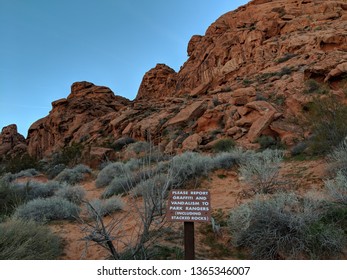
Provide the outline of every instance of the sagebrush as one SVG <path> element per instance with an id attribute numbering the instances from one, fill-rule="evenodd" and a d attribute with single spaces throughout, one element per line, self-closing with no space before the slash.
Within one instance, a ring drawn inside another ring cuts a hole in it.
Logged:
<path id="1" fill-rule="evenodd" d="M 25 221 L 17 219 L 13 219 L 0 224 L 0 260 L 51 260 L 58 259 L 62 253 L 62 240 L 57 235 L 53 234 L 47 226 L 30 221 Z"/>
<path id="2" fill-rule="evenodd" d="M 53 220 L 76 220 L 79 216 L 80 208 L 75 204 L 63 198 L 59 197 L 52 197 L 50 198 L 40 198 L 32 200 L 27 203 L 22 205 L 17 208 L 14 214 L 15 217 L 26 220 L 33 220 L 39 222 L 47 222 Z"/>

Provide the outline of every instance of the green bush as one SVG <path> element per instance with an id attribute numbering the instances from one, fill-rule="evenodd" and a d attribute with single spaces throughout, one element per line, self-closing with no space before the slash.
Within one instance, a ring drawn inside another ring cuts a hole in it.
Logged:
<path id="1" fill-rule="evenodd" d="M 21 171 L 29 169 L 37 169 L 38 167 L 38 162 L 36 158 L 32 157 L 28 154 L 24 154 L 22 155 L 18 155 L 6 161 L 6 162 L 5 172 L 7 172 L 15 174 Z"/>
<path id="2" fill-rule="evenodd" d="M 58 165 L 52 164 L 54 165 L 48 164 L 48 166 L 44 168 L 43 172 L 47 175 L 48 179 L 52 179 L 59 175 L 62 171 L 66 169 L 67 166 L 64 164 L 56 164 Z"/>
<path id="3" fill-rule="evenodd" d="M 121 138 L 117 140 L 113 143 L 110 144 L 110 148 L 114 149 L 115 151 L 119 151 L 123 149 L 124 146 L 125 148 L 125 146 L 135 142 L 135 140 L 129 137 L 125 137 Z"/>
<path id="4" fill-rule="evenodd" d="M 15 209 L 18 205 L 23 203 L 24 199 L 22 194 L 19 194 L 10 187 L 10 183 L 6 182 L 4 182 L 0 180 L 0 221 L 6 216 L 8 216 L 12 214 Z"/>
<path id="5" fill-rule="evenodd" d="M 78 218 L 80 210 L 77 205 L 63 198 L 57 197 L 53 197 L 49 198 L 40 198 L 32 200 L 25 204 L 18 207 L 14 213 L 14 217 L 26 220 L 33 220 L 39 222 L 45 222 L 53 220 L 65 220 L 63 219 L 72 220 Z"/>
<path id="6" fill-rule="evenodd" d="M 309 141 L 309 147 L 312 154 L 317 155 L 324 155 L 330 152 L 343 141 L 347 134 L 347 127 L 346 123 L 347 115 L 347 106 L 335 97 L 331 96 L 325 98 L 315 99 L 310 103 L 307 118 L 307 120 L 312 130 L 312 136 Z"/>
<path id="7" fill-rule="evenodd" d="M 84 145 L 81 143 L 73 143 L 69 146 L 66 146 L 61 149 L 61 151 L 56 153 L 52 155 L 52 159 L 50 163 L 50 165 L 54 166 L 62 164 L 68 166 L 75 166 L 80 163 L 82 162 L 82 154 L 84 149 Z"/>
<path id="8" fill-rule="evenodd" d="M 14 219 L 0 224 L 0 260 L 51 260 L 58 259 L 62 253 L 62 243 L 59 237 L 51 232 L 48 227 L 31 221 L 16 220 Z"/>
<path id="9" fill-rule="evenodd" d="M 227 152 L 234 148 L 235 146 L 235 141 L 231 138 L 224 138 L 219 140 L 214 144 L 212 149 L 213 149 L 214 152 Z"/>
<path id="10" fill-rule="evenodd" d="M 321 84 L 317 82 L 317 81 L 313 79 L 310 79 L 305 82 L 305 88 L 304 93 L 309 94 L 317 93 L 318 94 L 325 94 L 329 93 L 329 89 L 327 85 Z"/>
<path id="11" fill-rule="evenodd" d="M 287 61 L 292 58 L 297 56 L 296 54 L 292 53 L 287 53 L 285 54 L 281 57 L 277 59 L 276 60 L 277 63 L 282 63 Z"/>
<path id="12" fill-rule="evenodd" d="M 280 139 L 279 138 L 275 138 L 271 136 L 265 135 L 261 135 L 261 136 L 257 138 L 256 142 L 260 144 L 260 150 L 271 149 L 279 149 L 283 148 L 283 144 L 282 144 Z"/>
<path id="13" fill-rule="evenodd" d="M 338 258 L 346 245 L 346 241 L 343 231 L 332 224 L 323 224 L 321 220 L 325 212 L 322 202 L 307 198 L 300 198 L 294 194 L 282 193 L 267 199 L 260 197 L 246 204 L 240 206 L 231 212 L 228 223 L 231 231 L 234 246 L 249 249 L 253 258 L 258 259 L 297 259 L 306 258 L 311 259 Z"/>

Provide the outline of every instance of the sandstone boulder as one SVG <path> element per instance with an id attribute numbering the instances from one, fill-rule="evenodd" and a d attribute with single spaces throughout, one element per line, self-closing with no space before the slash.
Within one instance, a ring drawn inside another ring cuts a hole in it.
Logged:
<path id="1" fill-rule="evenodd" d="M 254 101 L 249 103 L 248 103 L 244 106 L 246 107 L 257 111 L 262 115 L 270 111 L 276 111 L 276 109 L 269 103 L 265 101 Z"/>
<path id="2" fill-rule="evenodd" d="M 334 77 L 337 77 L 342 75 L 346 75 L 347 71 L 347 62 L 345 62 L 338 65 L 334 69 L 330 71 L 324 81 L 325 82 L 326 82 L 330 79 Z"/>
<path id="3" fill-rule="evenodd" d="M 202 137 L 198 134 L 196 133 L 192 135 L 187 137 L 183 142 L 182 145 L 182 150 L 185 151 L 192 151 L 197 150 L 202 141 Z"/>
<path id="4" fill-rule="evenodd" d="M 207 101 L 203 100 L 201 101 L 197 101 L 189 105 L 183 109 L 174 117 L 169 120 L 165 125 L 166 127 L 169 126 L 187 124 L 188 122 L 198 118 L 204 113 L 207 108 Z"/>
<path id="5" fill-rule="evenodd" d="M 255 121 L 254 121 L 249 130 L 247 136 L 248 140 L 252 143 L 254 143 L 261 134 L 271 123 L 274 119 L 275 113 L 275 111 L 269 111 Z"/>

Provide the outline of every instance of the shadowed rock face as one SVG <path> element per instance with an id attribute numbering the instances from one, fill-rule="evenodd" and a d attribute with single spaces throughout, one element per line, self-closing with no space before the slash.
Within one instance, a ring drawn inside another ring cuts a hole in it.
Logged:
<path id="1" fill-rule="evenodd" d="M 17 152 L 26 150 L 26 142 L 24 136 L 18 133 L 16 124 L 12 124 L 3 128 L 0 134 L 0 159 L 4 157 L 10 156 L 16 153 Z"/>
<path id="2" fill-rule="evenodd" d="M 138 140 L 150 140 L 170 152 L 208 147 L 218 139 L 228 136 L 236 140 L 243 146 L 254 147 L 257 138 L 262 135 L 278 137 L 289 146 L 300 140 L 307 131 L 303 131 L 293 120 L 298 119 L 303 111 L 303 106 L 309 102 L 311 97 L 304 93 L 306 80 L 313 79 L 318 83 L 325 83 L 333 94 L 344 101 L 347 71 L 347 1 L 311 0 L 255 0 L 244 6 L 223 15 L 211 25 L 203 36 L 193 35 L 187 47 L 188 59 L 178 72 L 163 64 L 159 64 L 144 75 L 136 98 L 133 102 L 115 95 L 109 88 L 95 85 L 89 82 L 76 82 L 71 87 L 71 92 L 66 99 L 58 100 L 52 103 L 52 109 L 48 116 L 36 122 L 30 127 L 27 141 L 29 154 L 42 157 L 73 143 L 82 143 L 92 151 L 105 151 L 99 147 L 110 148 L 104 143 L 124 137 L 131 137 Z"/>

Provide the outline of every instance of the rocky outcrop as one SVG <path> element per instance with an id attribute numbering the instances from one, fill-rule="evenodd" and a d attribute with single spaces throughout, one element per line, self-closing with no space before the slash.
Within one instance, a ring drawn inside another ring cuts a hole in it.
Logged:
<path id="1" fill-rule="evenodd" d="M 26 141 L 23 135 L 19 134 L 17 130 L 17 125 L 13 124 L 3 128 L 0 134 L 0 160 L 7 157 L 11 157 L 17 154 L 26 152 L 27 147 L 26 142 Z"/>
<path id="2" fill-rule="evenodd" d="M 185 151 L 193 151 L 198 149 L 201 142 L 202 142 L 202 137 L 198 134 L 196 133 L 188 137 L 183 141 L 182 146 L 182 150 Z"/>
<path id="3" fill-rule="evenodd" d="M 279 71 L 285 66 L 299 66 L 308 73 L 317 73 L 316 65 L 322 63 L 326 65 L 319 73 L 324 78 L 329 78 L 336 74 L 330 72 L 340 64 L 346 61 L 347 35 L 346 22 L 346 5 L 345 1 L 321 0 L 300 1 L 294 0 L 273 0 L 271 1 L 252 1 L 248 4 L 223 15 L 208 28 L 204 36 L 194 35 L 188 44 L 187 52 L 189 57 L 177 74 L 167 66 L 160 65 L 146 73 L 138 94 L 138 98 L 155 98 L 159 96 L 166 96 L 190 94 L 194 95 L 205 94 L 222 85 L 226 85 L 240 87 L 238 80 L 250 79 L 263 72 L 268 73 L 267 69 L 273 71 Z"/>
<path id="4" fill-rule="evenodd" d="M 283 137 L 284 142 L 289 145 L 301 139 L 299 126 L 291 121 L 300 118 L 303 108 L 310 98 L 304 94 L 306 80 L 313 79 L 329 88 L 334 93 L 343 96 L 342 81 L 346 75 L 347 52 L 347 5 L 344 1 L 324 0 L 254 0 L 248 4 L 223 15 L 211 25 L 203 36 L 197 35 L 192 36 L 187 48 L 188 59 L 177 73 L 165 65 L 158 66 L 147 73 L 140 87 L 138 98 L 151 102 L 158 97 L 178 96 L 198 99 L 197 103 L 210 98 L 214 100 L 196 121 L 190 122 L 189 126 L 194 127 L 188 134 L 198 133 L 205 136 L 202 143 L 210 140 L 209 133 L 217 137 L 224 134 L 243 141 L 255 142 L 263 133 L 278 137 Z M 166 127 L 179 121 L 186 108 L 166 123 Z M 143 88 L 151 89 L 144 92 Z M 170 140 L 170 146 L 174 146 Z"/>
<path id="5" fill-rule="evenodd" d="M 30 127 L 27 141 L 29 153 L 34 156 L 42 157 L 73 143 L 81 143 L 89 148 L 89 153 L 93 158 L 100 159 L 110 156 L 112 143 L 122 137 L 150 141 L 161 146 L 168 154 L 180 151 L 207 148 L 220 139 L 231 137 L 246 147 L 255 147 L 258 137 L 267 135 L 279 138 L 289 146 L 302 140 L 304 134 L 297 121 L 303 113 L 303 109 L 315 93 L 311 95 L 305 94 L 305 88 L 308 81 L 313 80 L 341 99 L 346 98 L 344 89 L 347 70 L 347 7 L 346 1 L 322 0 L 255 0 L 235 10 L 224 14 L 209 27 L 204 35 L 193 35 L 187 46 L 188 59 L 178 72 L 163 64 L 158 64 L 144 75 L 136 98 L 133 102 L 115 95 L 109 88 L 95 85 L 89 82 L 76 82 L 71 87 L 71 92 L 66 99 L 58 100 L 52 103 L 52 109 L 48 116 L 36 122 Z"/>
<path id="6" fill-rule="evenodd" d="M 148 71 L 144 76 L 137 95 L 136 99 L 155 99 L 160 97 L 171 96 L 175 95 L 176 89 L 176 72 L 171 68 L 164 64 L 157 64 L 156 67 Z"/>
<path id="7" fill-rule="evenodd" d="M 30 128 L 28 134 L 28 153 L 33 156 L 42 157 L 73 143 L 79 143 L 87 141 L 92 141 L 103 135 L 103 129 L 111 120 L 114 114 L 117 114 L 131 103 L 123 97 L 115 96 L 109 88 L 97 86 L 88 82 L 76 82 L 71 87 L 71 92 L 67 98 L 56 101 L 52 103 L 52 109 L 48 116 L 35 122 Z"/>

